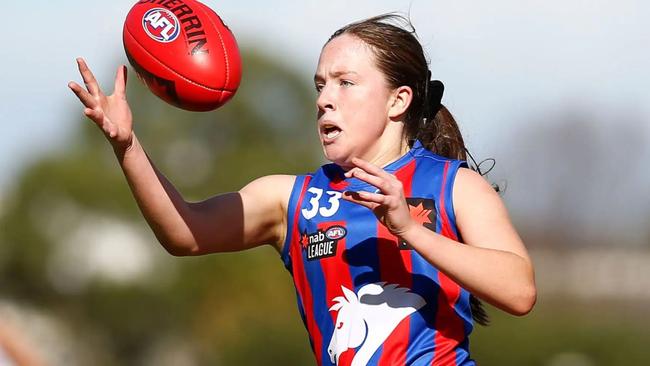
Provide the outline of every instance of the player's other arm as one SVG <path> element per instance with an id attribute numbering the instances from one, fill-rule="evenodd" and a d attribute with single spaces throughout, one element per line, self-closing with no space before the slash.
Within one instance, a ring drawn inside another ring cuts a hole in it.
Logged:
<path id="1" fill-rule="evenodd" d="M 123 156 L 118 158 L 136 201 L 149 225 L 161 244 L 170 254 L 178 256 L 195 255 L 242 250 L 265 244 L 273 244 L 279 249 L 284 239 L 286 222 L 286 209 L 295 177 L 286 175 L 275 175 L 258 178 L 237 192 L 224 193 L 201 202 L 190 203 L 185 200 L 164 175 L 154 167 L 135 136 L 131 147 Z"/>
<path id="2" fill-rule="evenodd" d="M 488 182 L 477 173 L 466 168 L 462 168 L 458 171 L 454 186 L 453 199 L 458 228 L 467 246 L 456 246 L 457 249 L 467 249 L 468 255 L 463 257 L 463 264 L 457 265 L 466 267 L 463 274 L 458 274 L 475 295 L 508 312 L 517 315 L 523 315 L 531 311 L 536 301 L 536 288 L 532 262 L 522 240 L 512 224 L 504 203 Z"/>
<path id="3" fill-rule="evenodd" d="M 463 167 L 457 172 L 453 187 L 452 198 L 457 225 L 465 245 L 458 245 L 457 241 L 429 230 L 411 217 L 404 196 L 403 184 L 393 175 L 379 167 L 361 159 L 355 158 L 351 162 L 357 166 L 345 173 L 346 177 L 354 176 L 378 188 L 377 192 L 346 192 L 342 198 L 371 209 L 383 225 L 395 235 L 406 241 L 426 260 L 458 284 L 478 297 L 503 310 L 516 315 L 524 315 L 532 309 L 536 300 L 536 289 L 532 262 L 523 243 L 511 223 L 505 207 L 497 192 L 477 173 Z"/>

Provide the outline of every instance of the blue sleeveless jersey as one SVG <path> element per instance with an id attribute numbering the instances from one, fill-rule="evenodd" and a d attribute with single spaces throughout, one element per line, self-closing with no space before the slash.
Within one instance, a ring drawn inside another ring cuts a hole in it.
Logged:
<path id="1" fill-rule="evenodd" d="M 294 281 L 299 311 L 306 326 L 318 365 L 476 365 L 469 357 L 468 337 L 473 327 L 468 293 L 425 260 L 414 250 L 391 234 L 367 208 L 341 199 L 343 191 L 377 191 L 374 187 L 355 178 L 346 179 L 339 165 L 327 164 L 312 174 L 297 177 L 289 202 L 287 235 L 281 256 Z M 435 155 L 417 142 L 408 153 L 384 168 L 402 182 L 412 216 L 428 229 L 458 241 L 451 193 L 456 172 L 465 163 Z"/>

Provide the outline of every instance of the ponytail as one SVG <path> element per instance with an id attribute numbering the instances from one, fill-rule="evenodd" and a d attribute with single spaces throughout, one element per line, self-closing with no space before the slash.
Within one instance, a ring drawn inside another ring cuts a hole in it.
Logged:
<path id="1" fill-rule="evenodd" d="M 426 83 L 422 83 L 424 87 L 419 91 L 424 95 L 420 100 L 423 105 L 419 108 L 414 108 L 421 111 L 421 114 L 407 123 L 406 133 L 409 140 L 417 139 L 428 149 L 439 155 L 453 159 L 464 160 L 467 158 L 465 144 L 457 124 L 454 118 L 446 107 L 441 102 L 444 91 L 444 84 L 438 80 L 430 80 L 431 76 L 431 72 L 427 69 Z"/>
<path id="2" fill-rule="evenodd" d="M 424 117 L 419 129 L 415 132 L 414 137 L 419 140 L 428 149 L 439 155 L 454 159 L 463 160 L 467 160 L 467 156 L 464 141 L 454 117 L 444 105 L 440 105 L 439 109 L 434 118 L 429 121 Z"/>

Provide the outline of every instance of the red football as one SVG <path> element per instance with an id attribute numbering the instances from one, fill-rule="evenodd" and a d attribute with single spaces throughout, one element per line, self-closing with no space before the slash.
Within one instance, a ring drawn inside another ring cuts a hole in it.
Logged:
<path id="1" fill-rule="evenodd" d="M 180 108 L 193 111 L 207 111 L 215 109 L 227 102 L 235 93 L 240 83 L 242 70 L 240 54 L 234 35 L 215 12 L 204 4 L 194 0 L 140 0 L 131 8 L 124 23 L 123 40 L 127 57 L 141 79 L 153 93 L 167 102 Z"/>

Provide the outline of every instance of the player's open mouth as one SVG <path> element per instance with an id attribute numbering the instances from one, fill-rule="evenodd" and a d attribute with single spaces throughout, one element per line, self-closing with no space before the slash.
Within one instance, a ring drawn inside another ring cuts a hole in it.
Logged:
<path id="1" fill-rule="evenodd" d="M 332 140 L 339 136 L 341 132 L 341 129 L 333 125 L 326 125 L 322 127 L 322 133 L 326 139 L 327 140 Z"/>

